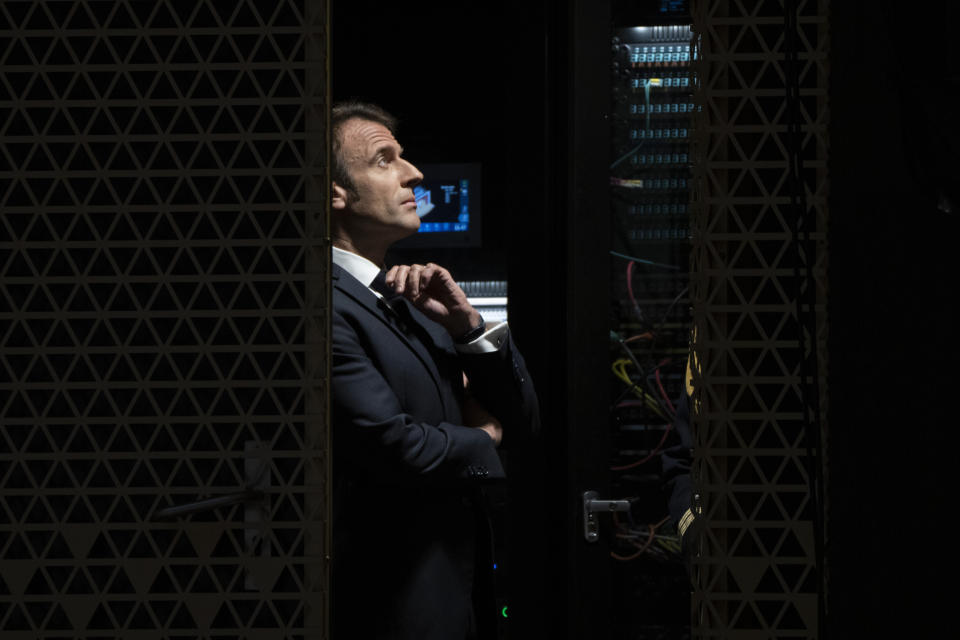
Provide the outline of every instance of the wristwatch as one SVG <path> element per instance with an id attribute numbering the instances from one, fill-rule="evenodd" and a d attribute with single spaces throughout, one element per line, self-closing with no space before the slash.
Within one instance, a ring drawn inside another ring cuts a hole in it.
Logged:
<path id="1" fill-rule="evenodd" d="M 463 345 L 472 342 L 484 334 L 486 330 L 485 323 L 481 317 L 480 324 L 471 329 L 464 334 L 454 340 L 455 344 Z"/>

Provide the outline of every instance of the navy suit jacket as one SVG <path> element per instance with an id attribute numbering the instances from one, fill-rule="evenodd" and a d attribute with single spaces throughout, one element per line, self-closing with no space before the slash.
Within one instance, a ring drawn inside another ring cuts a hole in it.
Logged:
<path id="1" fill-rule="evenodd" d="M 450 640 L 464 638 L 475 622 L 472 592 L 479 572 L 488 570 L 490 536 L 482 506 L 481 485 L 505 478 L 503 465 L 491 439 L 485 432 L 462 425 L 463 371 L 469 376 L 472 394 L 503 423 L 504 443 L 530 435 L 538 426 L 537 400 L 523 360 L 508 333 L 495 353 L 465 355 L 457 352 L 448 334 L 405 301 L 399 314 L 336 264 L 332 270 L 333 296 L 331 401 L 332 405 L 334 499 L 334 548 L 331 608 L 334 640 L 373 638 Z"/>

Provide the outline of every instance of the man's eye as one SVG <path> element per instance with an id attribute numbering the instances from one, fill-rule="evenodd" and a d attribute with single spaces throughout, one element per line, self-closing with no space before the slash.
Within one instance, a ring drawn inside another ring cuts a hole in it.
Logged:
<path id="1" fill-rule="evenodd" d="M 386 167 L 387 165 L 387 159 L 382 157 L 377 160 L 377 166 L 380 167 Z"/>

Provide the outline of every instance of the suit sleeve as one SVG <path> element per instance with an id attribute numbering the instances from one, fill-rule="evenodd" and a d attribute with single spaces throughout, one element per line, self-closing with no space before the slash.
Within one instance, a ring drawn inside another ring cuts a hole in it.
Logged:
<path id="1" fill-rule="evenodd" d="M 400 399 L 382 372 L 369 356 L 357 331 L 336 309 L 333 315 L 331 397 L 334 422 L 334 440 L 341 460 L 364 471 L 369 479 L 406 483 L 448 482 L 452 480 L 479 481 L 499 479 L 505 476 L 492 439 L 482 431 L 440 420 L 429 422 L 406 411 Z"/>
<path id="2" fill-rule="evenodd" d="M 461 355 L 461 363 L 471 383 L 471 391 L 482 405 L 501 422 L 503 429 L 503 446 L 527 441 L 539 431 L 540 424 L 538 400 L 526 364 L 508 329 L 495 352 Z"/>

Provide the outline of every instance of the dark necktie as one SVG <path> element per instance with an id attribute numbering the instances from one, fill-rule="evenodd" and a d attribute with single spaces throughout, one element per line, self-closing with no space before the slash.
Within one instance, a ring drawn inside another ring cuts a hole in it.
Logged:
<path id="1" fill-rule="evenodd" d="M 386 283 L 385 276 L 385 271 L 381 270 L 370 284 L 370 288 L 383 296 L 382 302 L 394 316 L 401 329 L 404 333 L 409 334 L 413 331 L 417 332 L 420 338 L 423 338 L 424 329 L 411 313 L 410 303 Z"/>
<path id="2" fill-rule="evenodd" d="M 395 298 L 400 296 L 386 283 L 384 270 L 380 270 L 370 285 L 371 289 L 381 294 L 391 307 Z"/>

